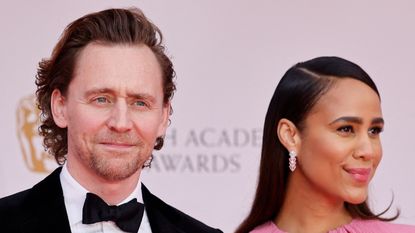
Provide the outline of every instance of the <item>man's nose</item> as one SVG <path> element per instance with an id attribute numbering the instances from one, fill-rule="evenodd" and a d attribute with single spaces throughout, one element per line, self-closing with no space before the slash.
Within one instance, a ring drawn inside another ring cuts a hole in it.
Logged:
<path id="1" fill-rule="evenodd" d="M 117 101 L 113 106 L 111 110 L 111 113 L 107 124 L 110 129 L 115 131 L 118 132 L 124 132 L 129 131 L 132 127 L 132 123 L 127 103 L 126 103 L 122 101 Z"/>

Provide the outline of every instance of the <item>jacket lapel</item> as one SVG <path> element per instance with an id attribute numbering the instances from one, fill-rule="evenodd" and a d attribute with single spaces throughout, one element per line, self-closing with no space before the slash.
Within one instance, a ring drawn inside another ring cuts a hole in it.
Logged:
<path id="1" fill-rule="evenodd" d="M 43 232 L 70 233 L 70 227 L 65 207 L 63 194 L 60 182 L 60 177 L 61 167 L 58 168 L 51 174 L 31 189 L 25 204 L 21 206 L 25 208 L 21 210 L 22 216 L 21 232 L 27 233 L 32 232 Z"/>
<path id="2" fill-rule="evenodd" d="M 186 214 L 167 204 L 154 195 L 142 184 L 142 194 L 146 212 L 150 223 L 151 228 L 153 233 L 217 233 L 221 233 L 221 230 L 212 228 L 197 220 Z"/>
<path id="3" fill-rule="evenodd" d="M 171 217 L 174 220 L 175 217 L 167 207 L 169 207 L 165 203 L 155 196 L 142 184 L 142 194 L 145 207 L 145 210 L 149 220 L 152 232 L 155 233 L 185 233 L 177 228 L 170 220 Z M 177 220 L 177 215 L 176 218 Z"/>

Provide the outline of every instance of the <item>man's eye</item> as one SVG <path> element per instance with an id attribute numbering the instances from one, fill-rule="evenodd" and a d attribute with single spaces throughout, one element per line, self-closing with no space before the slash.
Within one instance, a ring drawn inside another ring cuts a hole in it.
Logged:
<path id="1" fill-rule="evenodd" d="M 136 101 L 134 102 L 135 106 L 139 107 L 143 107 L 148 105 L 143 101 Z"/>
<path id="2" fill-rule="evenodd" d="M 98 97 L 94 99 L 95 102 L 99 104 L 109 103 L 107 102 L 109 102 L 107 98 L 105 97 Z"/>
<path id="3" fill-rule="evenodd" d="M 353 133 L 354 131 L 353 132 L 353 127 L 351 126 L 343 126 L 337 129 L 337 131 L 341 133 Z"/>

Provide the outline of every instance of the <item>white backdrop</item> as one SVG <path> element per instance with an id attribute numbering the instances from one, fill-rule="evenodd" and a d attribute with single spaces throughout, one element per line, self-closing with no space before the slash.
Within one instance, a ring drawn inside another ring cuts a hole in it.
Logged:
<path id="1" fill-rule="evenodd" d="M 165 148 L 158 152 L 152 168 L 144 174 L 143 180 L 155 194 L 180 209 L 213 226 L 220 227 L 226 232 L 232 232 L 247 213 L 252 200 L 257 176 L 262 128 L 265 112 L 274 89 L 283 73 L 296 62 L 323 55 L 337 55 L 358 63 L 372 76 L 380 89 L 386 127 L 382 137 L 384 149 L 383 160 L 371 185 L 371 202 L 377 211 L 384 209 L 394 196 L 393 209 L 400 208 L 402 213 L 397 222 L 415 224 L 415 204 L 413 136 L 415 111 L 413 102 L 415 98 L 413 74 L 415 47 L 415 3 L 409 0 L 385 1 L 278 1 L 272 0 L 252 1 L 230 0 L 122 1 L 84 0 L 58 1 L 1 1 L 0 16 L 0 97 L 2 111 L 1 118 L 0 197 L 28 188 L 47 175 L 42 169 L 53 169 L 54 163 L 40 159 L 39 138 L 31 138 L 37 147 L 31 151 L 29 141 L 35 118 L 30 112 L 31 105 L 30 96 L 35 91 L 34 78 L 40 58 L 48 57 L 60 34 L 68 23 L 85 14 L 111 7 L 139 6 L 163 32 L 178 75 L 177 82 L 178 90 L 173 99 L 174 112 Z M 22 128 L 22 119 L 26 127 L 26 132 Z M 29 95 L 25 103 L 20 102 Z"/>

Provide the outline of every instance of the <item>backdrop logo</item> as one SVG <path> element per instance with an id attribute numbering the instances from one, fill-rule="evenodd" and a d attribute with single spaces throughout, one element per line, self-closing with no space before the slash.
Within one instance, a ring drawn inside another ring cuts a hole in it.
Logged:
<path id="1" fill-rule="evenodd" d="M 39 136 L 38 129 L 40 121 L 40 111 L 37 107 L 35 98 L 34 94 L 21 99 L 18 104 L 16 113 L 17 135 L 24 161 L 29 170 L 37 172 L 50 172 L 56 167 L 56 163 L 52 156 L 49 155 L 44 149 L 42 145 L 42 141 L 43 137 Z"/>

